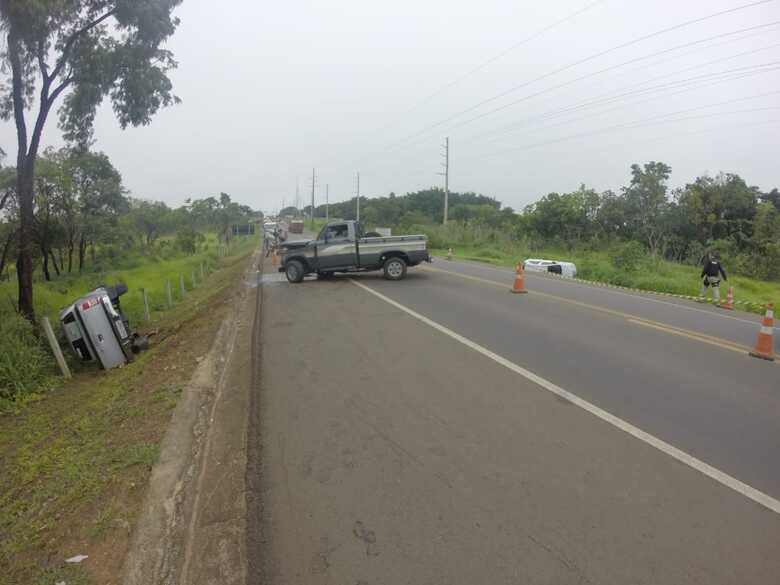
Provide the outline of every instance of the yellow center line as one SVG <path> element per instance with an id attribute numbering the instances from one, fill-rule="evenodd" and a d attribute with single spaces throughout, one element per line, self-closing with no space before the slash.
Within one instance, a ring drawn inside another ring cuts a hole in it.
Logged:
<path id="1" fill-rule="evenodd" d="M 651 328 L 671 334 L 685 337 L 725 349 L 744 354 L 749 351 L 749 348 L 718 338 L 712 338 L 695 333 L 650 321 L 646 321 L 641 319 L 628 319 L 629 322 Z"/>
<path id="2" fill-rule="evenodd" d="M 731 341 L 701 333 L 673 326 L 620 311 L 606 308 L 543 292 L 530 290 L 530 294 L 550 299 L 618 317 L 626 320 L 632 323 L 649 327 L 672 334 L 678 335 L 725 349 L 747 354 L 752 348 Z M 421 267 L 422 270 L 446 274 L 464 279 L 508 289 L 512 288 L 507 284 L 487 279 L 431 267 Z M 775 363 L 780 365 L 780 361 Z"/>

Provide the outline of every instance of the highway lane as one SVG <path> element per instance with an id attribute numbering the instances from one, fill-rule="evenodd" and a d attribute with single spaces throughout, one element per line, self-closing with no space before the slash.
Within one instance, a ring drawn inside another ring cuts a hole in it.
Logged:
<path id="1" fill-rule="evenodd" d="M 595 286 L 586 283 L 526 271 L 527 284 L 530 290 L 556 295 L 612 310 L 624 312 L 643 318 L 721 338 L 749 347 L 754 345 L 761 320 L 760 316 L 740 311 L 730 312 L 713 306 L 683 299 Z M 487 279 L 501 283 L 512 282 L 514 270 L 475 262 L 453 261 L 437 258 L 433 266 L 439 270 L 445 270 Z M 776 325 L 775 341 L 780 348 L 780 325 Z M 737 299 L 740 291 L 736 291 Z M 725 286 L 723 292 L 725 298 Z"/>
<path id="2" fill-rule="evenodd" d="M 622 311 L 630 310 L 639 317 L 675 324 L 698 325 L 685 317 L 685 311 L 624 296 L 600 300 L 594 289 L 590 296 L 562 297 L 581 287 L 541 277 L 529 277 L 527 286 L 555 292 L 555 297 L 541 294 L 513 295 L 508 292 L 509 282 L 497 284 L 426 269 L 413 269 L 402 283 L 387 282 L 374 275 L 361 275 L 354 279 L 588 401 L 775 498 L 780 498 L 780 466 L 776 465 L 780 441 L 780 366 L 750 357 L 728 345 L 720 345 L 643 324 Z M 710 333 L 727 333 L 728 327 L 719 322 L 715 326 L 696 329 Z M 601 307 L 609 307 L 609 313 L 578 303 L 583 300 Z M 448 266 L 465 272 L 472 267 Z"/>
<path id="3" fill-rule="evenodd" d="M 343 278 L 292 285 L 269 280 L 263 287 L 262 329 L 259 335 L 260 383 L 255 392 L 249 441 L 255 443 L 248 481 L 253 503 L 248 525 L 247 552 L 250 563 L 250 584 L 446 584 L 619 585 L 773 583 L 780 572 L 780 516 L 552 393 Z M 659 365 L 631 349 L 659 335 L 673 352 L 689 351 L 695 363 L 714 354 L 742 360 L 738 354 L 643 327 L 627 325 L 624 319 L 532 295 L 518 297 L 499 287 L 443 274 L 413 270 L 405 282 L 390 283 L 370 274 L 353 280 L 409 305 L 485 345 L 498 348 L 535 371 L 552 364 L 548 378 L 562 380 L 555 372 L 571 373 L 561 384 L 577 394 L 590 386 L 590 375 L 608 381 L 627 375 L 634 383 L 616 394 L 615 408 L 623 397 L 629 411 L 641 390 L 654 390 L 639 376 Z M 588 345 L 597 354 L 622 346 L 623 372 L 599 370 L 588 364 Z M 660 406 L 650 402 L 645 408 L 656 414 Z M 566 360 L 569 350 L 583 354 Z"/>

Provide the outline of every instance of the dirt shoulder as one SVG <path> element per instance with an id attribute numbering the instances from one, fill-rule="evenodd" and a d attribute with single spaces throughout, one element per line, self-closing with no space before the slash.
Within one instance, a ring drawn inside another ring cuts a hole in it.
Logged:
<path id="1" fill-rule="evenodd" d="M 255 258 L 233 298 L 211 349 L 197 367 L 179 402 L 161 446 L 160 457 L 152 473 L 148 494 L 125 567 L 122 581 L 123 585 L 146 585 L 154 583 L 169 583 L 241 585 L 245 579 L 244 543 L 246 510 L 244 481 L 246 465 L 246 433 L 251 389 L 253 385 L 252 352 L 255 323 L 261 299 L 259 258 Z"/>
<path id="2" fill-rule="evenodd" d="M 250 251 L 221 260 L 221 266 L 181 304 L 151 325 L 153 347 L 128 367 L 108 372 L 84 371 L 71 382 L 59 386 L 17 415 L 0 418 L 0 585 L 23 583 L 50 585 L 63 581 L 70 585 L 95 583 L 108 584 L 119 583 L 123 565 L 145 499 L 152 470 L 160 452 L 160 445 L 185 388 L 211 348 L 223 321 L 234 308 L 235 293 L 250 260 Z M 67 565 L 64 560 L 77 555 L 89 556 L 77 565 Z"/>

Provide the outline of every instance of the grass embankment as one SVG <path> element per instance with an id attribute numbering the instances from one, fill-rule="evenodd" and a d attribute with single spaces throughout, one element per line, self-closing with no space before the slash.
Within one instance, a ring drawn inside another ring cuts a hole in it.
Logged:
<path id="1" fill-rule="evenodd" d="M 139 286 L 150 288 L 155 309 L 145 329 L 157 331 L 150 349 L 125 368 L 102 372 L 94 368 L 78 368 L 71 382 L 53 377 L 47 391 L 12 413 L 0 414 L 0 585 L 27 583 L 35 585 L 117 583 L 132 529 L 164 431 L 183 388 L 201 356 L 205 355 L 228 305 L 230 290 L 238 282 L 247 258 L 258 242 L 255 237 L 238 242 L 226 257 L 218 257 L 214 249 L 200 255 L 147 262 L 130 269 L 71 279 L 67 288 L 61 282 L 35 285 L 42 307 L 55 312 L 62 300 L 84 292 L 94 283 L 124 280 L 131 287 L 125 303 L 132 317 L 142 313 Z M 192 272 L 208 259 L 211 272 L 170 309 L 165 308 L 164 282 L 182 271 Z M 63 560 L 78 554 L 90 555 L 81 565 L 65 565 Z"/>
<path id="2" fill-rule="evenodd" d="M 131 321 L 139 323 L 143 317 L 142 288 L 146 288 L 152 312 L 166 310 L 166 281 L 171 281 L 174 303 L 181 300 L 179 276 L 183 275 L 187 291 L 193 288 L 192 275 L 199 283 L 201 263 L 206 271 L 215 267 L 220 256 L 220 247 L 213 234 L 209 234 L 197 253 L 190 255 L 156 251 L 149 253 L 138 251 L 129 252 L 116 260 L 116 268 L 98 271 L 89 270 L 82 273 L 65 274 L 48 282 L 41 280 L 35 281 L 35 303 L 37 316 L 48 316 L 55 325 L 59 310 L 83 294 L 102 284 L 112 285 L 118 282 L 127 283 L 129 292 L 120 298 L 121 304 Z M 17 285 L 13 278 L 11 282 L 0 283 L 0 298 L 11 300 L 0 304 L 0 315 L 12 309 L 17 293 Z"/>
<path id="3" fill-rule="evenodd" d="M 518 261 L 528 258 L 542 258 L 575 262 L 579 278 L 643 290 L 693 296 L 699 294 L 701 284 L 699 268 L 658 259 L 646 258 L 637 270 L 631 271 L 620 270 L 614 266 L 609 253 L 605 251 L 569 251 L 552 249 L 536 249 L 532 251 L 520 248 L 515 249 L 476 245 L 472 246 L 453 246 L 454 257 L 502 266 L 515 266 Z M 760 312 L 768 301 L 780 307 L 780 282 L 762 282 L 752 278 L 731 274 L 726 284 L 734 287 L 735 299 L 751 303 L 753 305 L 739 305 L 739 308 Z M 434 249 L 433 253 L 440 256 L 446 256 L 447 249 Z M 721 297 L 725 297 L 726 289 L 724 285 Z"/>
<path id="4" fill-rule="evenodd" d="M 144 309 L 142 289 L 146 289 L 152 321 L 169 309 L 166 282 L 171 284 L 171 299 L 174 306 L 182 301 L 191 290 L 200 284 L 202 278 L 215 268 L 224 254 L 231 252 L 218 242 L 213 234 L 209 234 L 195 254 L 183 254 L 170 245 L 157 246 L 148 250 L 139 249 L 126 251 L 116 258 L 108 257 L 104 251 L 98 251 L 97 266 L 112 266 L 110 270 L 88 270 L 82 273 L 65 274 L 50 281 L 37 280 L 34 284 L 36 316 L 49 318 L 56 331 L 61 335 L 58 319 L 59 311 L 77 298 L 100 285 L 111 285 L 122 282 L 128 285 L 128 292 L 119 299 L 133 327 L 144 325 Z M 34 332 L 27 322 L 15 314 L 14 303 L 17 296 L 17 284 L 13 278 L 11 282 L 0 283 L 0 414 L 34 396 L 35 391 L 46 386 L 48 376 L 55 374 L 54 361 L 45 343 L 35 338 Z M 66 353 L 66 357 L 77 370 L 80 366 L 71 351 Z M 182 290 L 180 276 L 184 281 L 184 293 Z M 234 245 L 243 245 L 240 238 Z"/>

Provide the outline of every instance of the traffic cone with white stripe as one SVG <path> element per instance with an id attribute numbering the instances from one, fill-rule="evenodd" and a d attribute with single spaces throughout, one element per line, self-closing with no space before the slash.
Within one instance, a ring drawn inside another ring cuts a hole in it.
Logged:
<path id="1" fill-rule="evenodd" d="M 750 353 L 751 356 L 771 361 L 775 361 L 775 355 L 773 351 L 773 330 L 774 326 L 773 305 L 768 303 L 766 312 L 758 336 L 755 348 Z"/>
<path id="2" fill-rule="evenodd" d="M 734 310 L 734 301 L 733 286 L 728 288 L 727 296 L 725 304 L 721 304 L 719 307 L 728 310 Z"/>
<path id="3" fill-rule="evenodd" d="M 516 273 L 512 289 L 511 290 L 512 293 L 521 294 L 526 294 L 529 292 L 525 289 L 524 282 L 524 264 L 521 262 L 516 265 Z"/>

